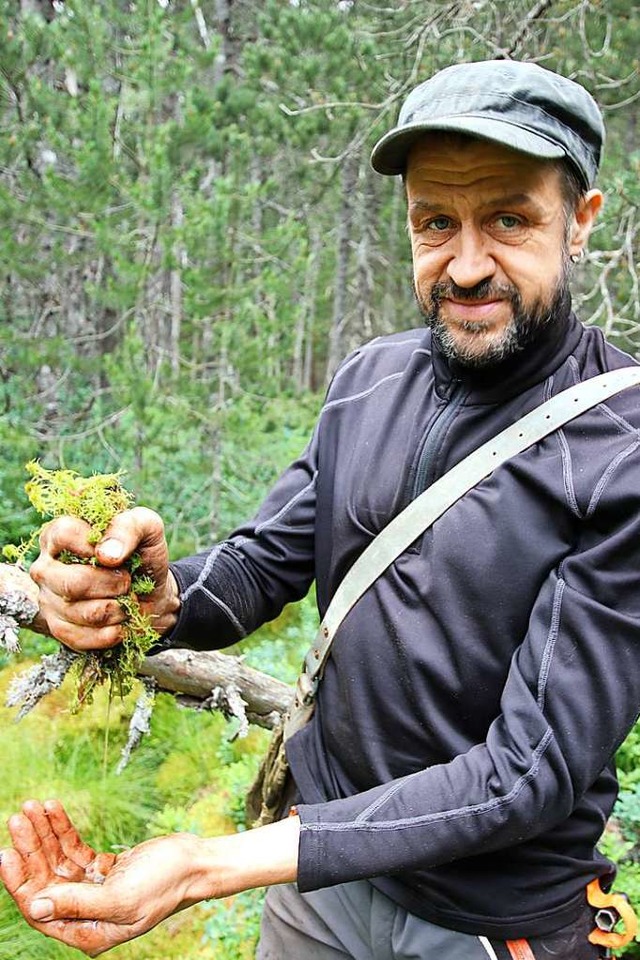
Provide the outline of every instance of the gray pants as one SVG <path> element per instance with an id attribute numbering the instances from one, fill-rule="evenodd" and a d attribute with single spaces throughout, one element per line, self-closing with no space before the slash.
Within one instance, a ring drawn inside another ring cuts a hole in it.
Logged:
<path id="1" fill-rule="evenodd" d="M 357 881 L 305 894 L 299 894 L 295 885 L 283 885 L 270 888 L 266 899 L 256 960 L 501 960 L 512 956 L 506 945 L 497 941 L 445 929 L 408 913 L 377 891 L 366 881 Z M 588 944 L 586 937 L 593 925 L 590 912 L 586 911 L 584 918 L 557 934 L 529 941 L 533 957 L 557 960 L 596 960 L 605 953 Z"/>

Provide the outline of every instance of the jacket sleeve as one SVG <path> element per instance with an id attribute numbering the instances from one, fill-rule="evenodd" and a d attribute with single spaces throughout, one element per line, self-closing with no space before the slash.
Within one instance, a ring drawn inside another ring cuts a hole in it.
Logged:
<path id="1" fill-rule="evenodd" d="M 286 603 L 301 599 L 308 591 L 314 576 L 314 551 L 317 442 L 315 434 L 303 455 L 284 472 L 251 521 L 238 529 L 226 540 L 207 551 L 170 565 L 180 588 L 181 608 L 178 623 L 162 643 L 164 647 L 188 646 L 197 649 L 216 649 L 236 642 L 279 614 Z"/>
<path id="2" fill-rule="evenodd" d="M 298 807 L 302 825 L 298 884 L 303 891 L 350 880 L 424 868 L 512 846 L 552 828 L 566 819 L 609 761 L 637 717 L 640 701 L 640 494 L 637 453 L 639 440 L 634 439 L 624 454 L 609 465 L 594 492 L 575 550 L 544 581 L 531 612 L 527 636 L 513 656 L 501 700 L 501 712 L 490 727 L 485 741 L 447 763 L 431 767 L 348 798 Z"/>

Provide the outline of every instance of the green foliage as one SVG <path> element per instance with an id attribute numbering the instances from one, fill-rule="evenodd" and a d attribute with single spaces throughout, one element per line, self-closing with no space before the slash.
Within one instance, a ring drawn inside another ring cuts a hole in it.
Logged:
<path id="1" fill-rule="evenodd" d="M 204 921 L 204 942 L 211 942 L 215 947 L 216 960 L 252 960 L 259 933 L 260 920 L 265 893 L 264 889 L 255 889 L 241 894 L 233 898 L 229 905 L 211 904 L 208 909 L 210 916 Z"/>
<path id="2" fill-rule="evenodd" d="M 121 473 L 106 475 L 95 475 L 90 478 L 83 478 L 73 470 L 48 471 L 38 461 L 30 461 L 26 466 L 26 470 L 33 478 L 25 484 L 25 490 L 31 504 L 40 515 L 46 517 L 74 516 L 86 521 L 91 528 L 89 543 L 97 543 L 115 515 L 129 507 L 133 498 L 121 485 Z M 40 535 L 41 528 L 37 528 L 19 548 L 10 543 L 3 548 L 3 555 L 12 562 L 22 564 Z M 67 562 L 80 562 L 80 558 L 67 557 Z"/>
<path id="3" fill-rule="evenodd" d="M 85 478 L 71 470 L 48 471 L 36 461 L 31 461 L 25 468 L 32 478 L 25 486 L 25 490 L 34 508 L 44 517 L 75 516 L 85 521 L 92 527 L 88 542 L 97 543 L 115 515 L 127 509 L 132 504 L 132 497 L 121 485 L 121 473 L 106 475 L 94 475 L 90 478 Z"/>
<path id="4" fill-rule="evenodd" d="M 109 746 L 108 773 L 103 772 L 103 732 L 106 691 L 97 691 L 94 703 L 72 720 L 65 705 L 70 692 L 65 688 L 49 696 L 36 711 L 15 726 L 8 710 L 0 706 L 0 749 L 6 766 L 0 787 L 0 846 L 7 843 L 6 821 L 27 796 L 43 799 L 60 796 L 87 841 L 96 848 L 115 852 L 157 834 L 181 829 L 205 836 L 245 829 L 238 815 L 268 738 L 267 731 L 253 730 L 246 739 L 229 742 L 229 724 L 218 714 L 181 709 L 170 695 L 158 696 L 149 735 L 120 776 L 112 772 L 127 736 L 128 712 L 126 702 L 112 704 L 113 731 Z M 258 893 L 186 911 L 140 939 L 113 951 L 118 960 L 212 960 L 252 957 L 257 927 Z M 70 960 L 80 954 L 42 937 L 20 920 L 7 894 L 0 889 L 0 960 L 34 960 Z M 0 704 L 15 666 L 0 671 Z M 31 653 L 32 641 L 28 638 L 23 646 Z"/>

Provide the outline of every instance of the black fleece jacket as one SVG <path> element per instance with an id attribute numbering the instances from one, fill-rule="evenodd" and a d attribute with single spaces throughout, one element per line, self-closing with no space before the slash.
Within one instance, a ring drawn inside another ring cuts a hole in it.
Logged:
<path id="1" fill-rule="evenodd" d="M 387 570 L 348 615 L 334 643 L 312 722 L 289 741 L 288 754 L 301 799 L 300 890 L 307 890 L 364 877 L 411 912 L 451 929 L 505 938 L 547 933 L 574 919 L 584 899 L 584 887 L 595 875 L 610 879 L 614 868 L 594 851 L 617 794 L 612 756 L 638 715 L 640 699 L 640 390 L 631 389 L 592 410 L 503 466 L 469 492 Z M 211 649 L 237 641 L 306 593 L 315 577 L 320 615 L 351 564 L 378 532 L 413 497 L 470 452 L 553 394 L 586 378 L 634 362 L 570 315 L 549 329 L 542 340 L 487 375 L 452 370 L 423 329 L 376 339 L 347 358 L 334 378 L 308 449 L 281 477 L 254 519 L 212 550 L 173 565 L 183 594 L 181 616 L 169 643 Z"/>

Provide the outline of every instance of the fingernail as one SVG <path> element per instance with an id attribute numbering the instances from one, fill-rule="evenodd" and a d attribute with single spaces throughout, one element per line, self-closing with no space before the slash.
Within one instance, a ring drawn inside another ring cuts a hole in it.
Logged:
<path id="1" fill-rule="evenodd" d="M 100 553 L 109 559 L 116 560 L 122 556 L 123 552 L 123 544 L 115 538 L 109 538 L 101 543 L 99 546 Z"/>
<path id="2" fill-rule="evenodd" d="M 30 914 L 33 920 L 47 920 L 53 918 L 53 911 L 54 907 L 53 902 L 49 899 L 37 899 L 32 902 L 30 909 Z"/>

